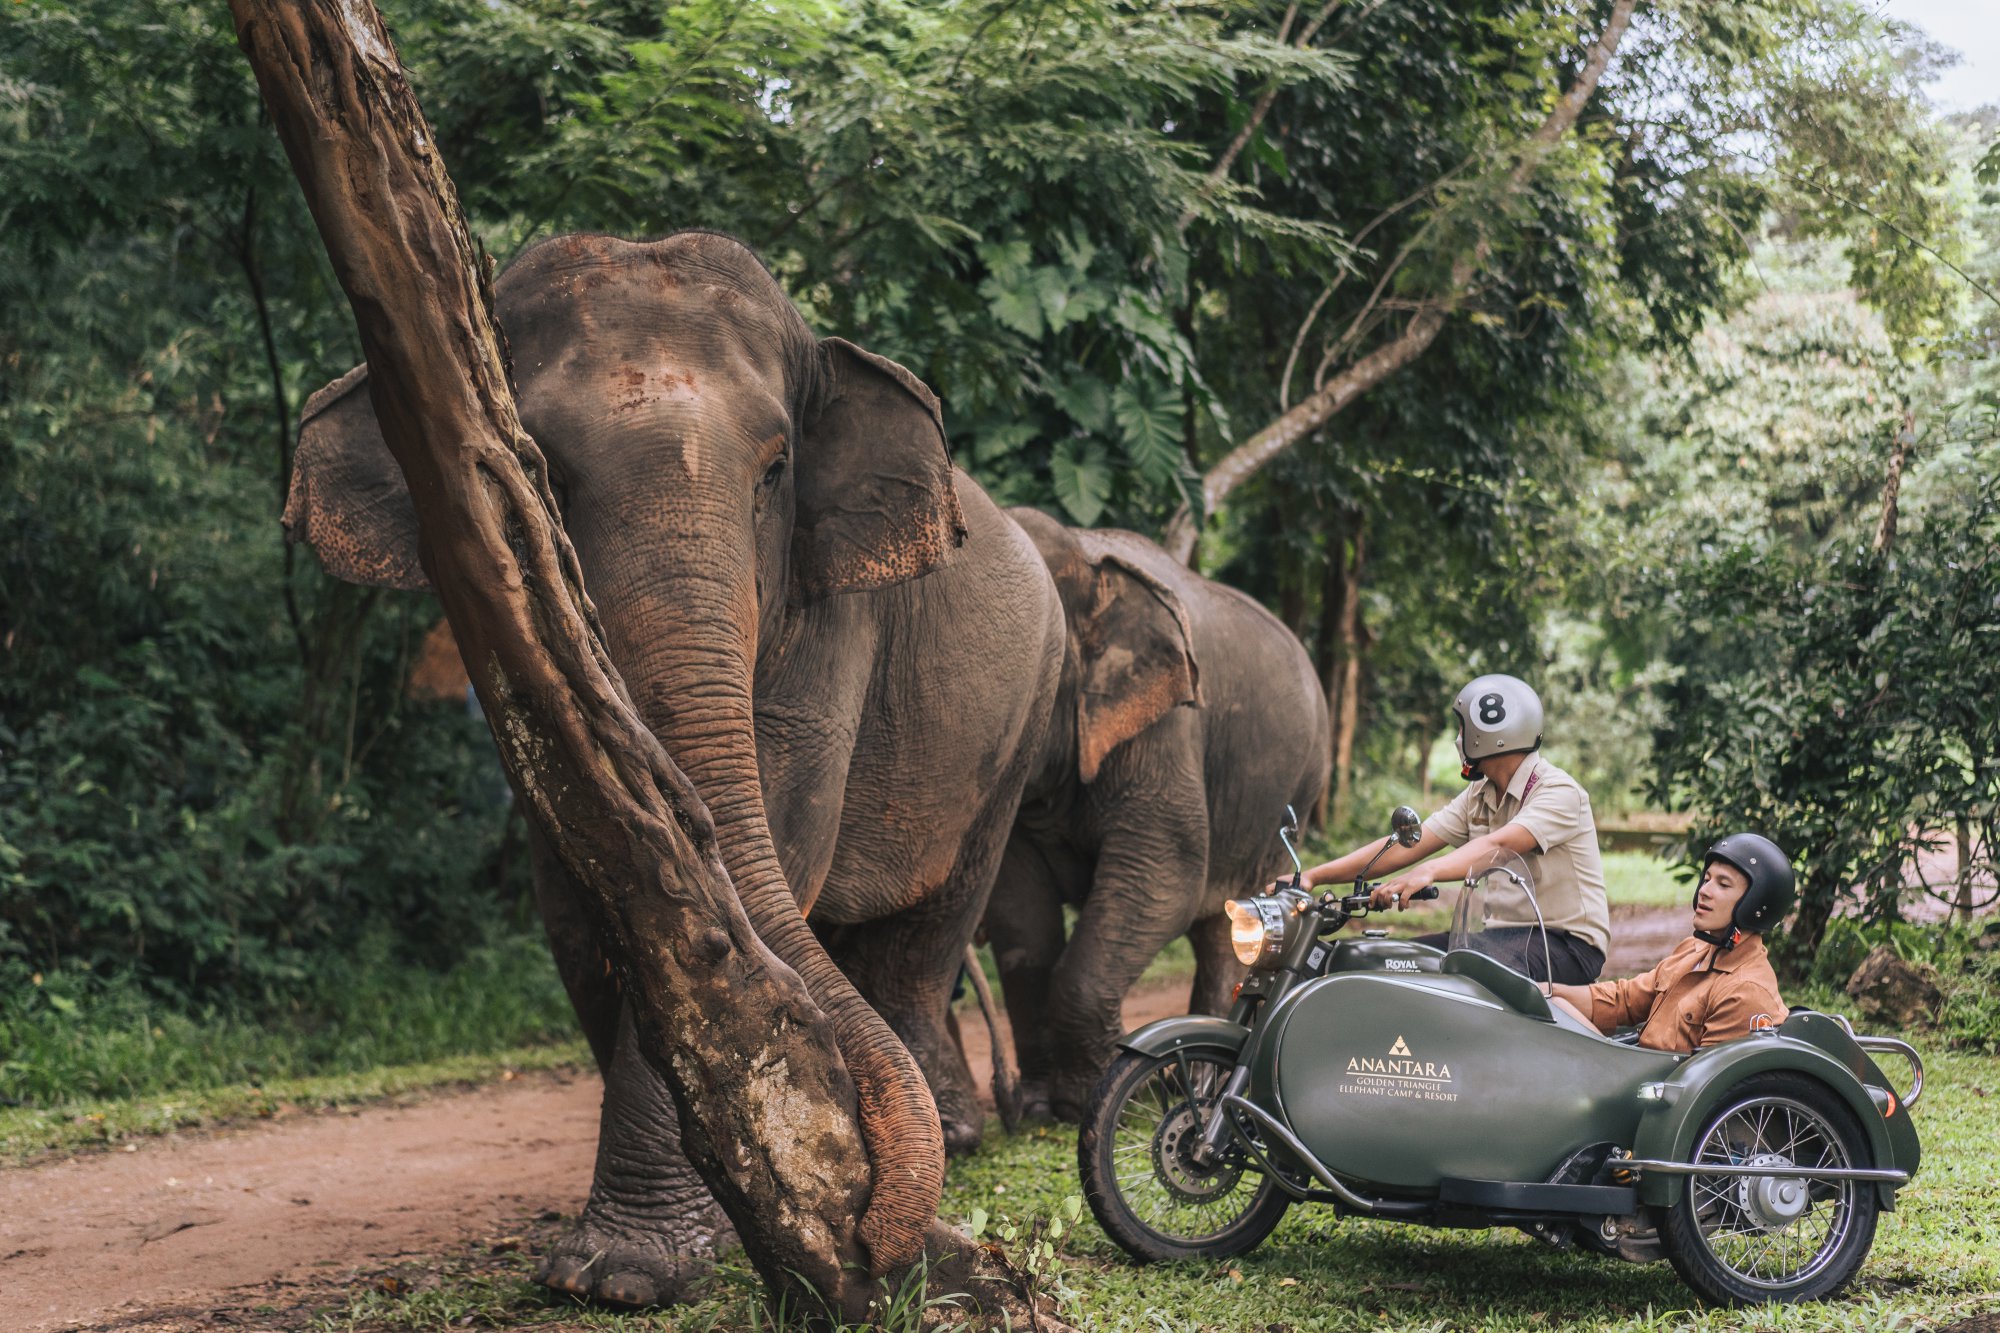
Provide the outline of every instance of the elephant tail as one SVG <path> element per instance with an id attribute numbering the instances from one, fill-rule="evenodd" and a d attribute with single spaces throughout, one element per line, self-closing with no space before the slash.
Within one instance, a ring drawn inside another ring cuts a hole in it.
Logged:
<path id="1" fill-rule="evenodd" d="M 1005 1132 L 1011 1135 L 1017 1131 L 1021 1120 L 1022 1108 L 1018 1077 L 1003 1046 L 994 999 L 975 945 L 967 944 L 965 954 L 965 970 L 974 990 L 989 1036 L 992 1070 L 992 1091 Z"/>

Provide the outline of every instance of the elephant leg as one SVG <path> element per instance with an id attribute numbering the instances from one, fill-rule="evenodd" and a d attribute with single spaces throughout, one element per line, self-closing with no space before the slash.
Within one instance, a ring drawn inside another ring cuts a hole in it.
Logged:
<path id="1" fill-rule="evenodd" d="M 1197 919 L 1187 931 L 1195 962 L 1195 972 L 1189 1000 L 1189 1012 L 1221 1016 L 1227 1013 L 1234 1000 L 1234 989 L 1247 971 L 1235 957 L 1230 938 L 1230 924 L 1226 915 L 1218 914 Z"/>
<path id="2" fill-rule="evenodd" d="M 1079 1120 L 1122 1032 L 1122 1000 L 1147 965 L 1168 942 L 1188 929 L 1207 880 L 1207 811 L 1196 779 L 1192 793 L 1158 790 L 1156 784 L 1134 788 L 1130 797 L 1110 796 L 1108 819 L 1090 891 L 1050 986 L 1046 1026 L 1057 1057 L 1050 1093 L 1053 1113 L 1063 1120 Z"/>
<path id="3" fill-rule="evenodd" d="M 960 894 L 944 895 L 886 919 L 841 933 L 834 957 L 862 995 L 889 1024 L 922 1069 L 937 1107 L 947 1151 L 960 1154 L 978 1146 L 985 1118 L 962 1054 L 951 1038 L 946 1022 L 953 986 L 973 932 L 973 914 Z"/>
<path id="4" fill-rule="evenodd" d="M 986 1118 L 961 1053 L 950 1038 L 945 1022 L 954 982 L 988 900 L 1018 804 L 1022 775 L 1018 770 L 996 788 L 1007 796 L 995 798 L 976 816 L 942 885 L 904 910 L 874 922 L 842 930 L 833 954 L 859 991 L 890 1025 L 922 1069 L 936 1102 L 947 1151 L 960 1154 L 978 1146 Z"/>
<path id="5" fill-rule="evenodd" d="M 1065 943 L 1062 902 L 1052 869 L 1040 851 L 1017 831 L 1007 845 L 983 921 L 996 961 L 1020 1074 L 1021 1103 L 1024 1118 L 1045 1118 L 1050 1114 L 1049 1093 L 1055 1058 L 1045 1026 L 1048 991 Z"/>
<path id="6" fill-rule="evenodd" d="M 534 834 L 534 874 L 538 904 L 560 971 L 605 1081 L 598 1150 L 589 1202 L 576 1225 L 544 1254 L 534 1279 L 552 1289 L 622 1305 L 640 1306 L 683 1300 L 716 1253 L 735 1239 L 726 1218 L 680 1149 L 679 1113 L 665 1084 L 640 1055 L 629 1015 L 597 943 L 579 888 L 538 834 Z"/>
<path id="7" fill-rule="evenodd" d="M 560 975 L 601 1074 L 609 1076 L 622 1001 L 607 958 L 600 946 L 581 888 L 561 864 L 534 819 L 527 821 L 531 869 L 537 907 Z"/>
<path id="8" fill-rule="evenodd" d="M 692 1300 L 694 1286 L 711 1268 L 714 1255 L 736 1241 L 731 1225 L 682 1151 L 680 1118 L 668 1088 L 641 1056 L 629 1008 L 621 1012 L 612 1064 L 608 1070 L 593 1183 L 589 1200 L 576 1226 L 544 1255 L 535 1279 L 553 1289 L 621 1306 L 641 1307 Z"/>

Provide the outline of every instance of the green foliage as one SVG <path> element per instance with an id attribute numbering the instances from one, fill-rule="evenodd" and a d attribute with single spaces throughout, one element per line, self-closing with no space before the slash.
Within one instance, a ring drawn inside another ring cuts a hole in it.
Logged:
<path id="1" fill-rule="evenodd" d="M 1905 960 L 1929 965 L 1945 998 L 1926 1028 L 1953 1048 L 1989 1053 L 2000 1052 L 2000 925 L 1967 928 L 1963 926 L 1890 922 L 1870 927 L 1852 918 L 1837 918 L 1827 925 L 1819 947 L 1804 972 L 1804 980 L 1831 994 L 1842 995 L 1846 983 L 1874 947 L 1887 942 Z"/>
<path id="2" fill-rule="evenodd" d="M 91 983 L 64 973 L 0 991 L 0 1105 L 25 1108 L 0 1113 L 0 1154 L 5 1156 L 269 1110 L 273 1098 L 298 1103 L 367 1095 L 382 1071 L 556 1041 L 572 1028 L 568 1000 L 540 936 L 520 932 L 469 945 L 457 965 L 436 972 L 411 970 L 387 937 L 377 932 L 350 954 L 325 952 L 279 1005 L 208 1006 L 197 1010 L 159 1000 L 133 977 Z"/>
<path id="3" fill-rule="evenodd" d="M 1965 818 L 1990 848 L 2000 796 L 2000 718 L 1988 704 L 2000 687 L 2000 561 L 2000 485 L 1988 479 L 1957 512 L 1934 512 L 1887 555 L 1857 544 L 1804 554 L 1745 545 L 1725 549 L 1676 573 L 1674 607 L 1688 648 L 1686 673 L 1676 691 L 1676 729 L 1661 740 L 1657 797 L 1691 802 L 1700 813 L 1692 847 L 1729 828 L 1756 828 L 1772 836 L 1799 862 L 1802 907 L 1792 948 L 1809 959 L 1830 916 L 1858 896 L 1869 917 L 1896 917 L 1909 859 L 1936 839 L 1925 831 Z"/>
<path id="4" fill-rule="evenodd" d="M 412 650 L 437 613 L 428 600 L 337 588 L 284 549 L 278 526 L 296 401 L 354 357 L 350 329 L 222 8 L 150 2 L 11 5 L 0 11 L 0 305 L 36 313 L 0 330 L 0 993 L 87 1005 L 134 984 L 187 1013 L 252 1004 L 281 1009 L 308 987 L 327 953 L 390 937 L 406 967 L 449 967 L 520 895 L 519 857 L 506 852 L 504 794 L 483 728 L 457 708 L 412 704 L 402 693 Z"/>

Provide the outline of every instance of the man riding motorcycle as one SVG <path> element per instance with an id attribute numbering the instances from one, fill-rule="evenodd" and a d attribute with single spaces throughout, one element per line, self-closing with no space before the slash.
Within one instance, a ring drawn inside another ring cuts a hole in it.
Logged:
<path id="1" fill-rule="evenodd" d="M 1547 933 L 1549 963 L 1546 968 L 1533 906 L 1489 891 L 1485 926 L 1473 946 L 1537 980 L 1584 986 L 1599 977 L 1609 941 L 1609 922 L 1601 859 L 1589 797 L 1575 779 L 1540 755 L 1544 712 L 1536 691 L 1514 676 L 1495 674 L 1478 677 L 1460 690 L 1451 707 L 1457 722 L 1456 746 L 1469 787 L 1426 821 L 1420 839 L 1411 847 L 1374 841 L 1304 873 L 1307 886 L 1352 882 L 1378 852 L 1377 870 L 1408 870 L 1372 891 L 1371 907 L 1408 906 L 1416 893 L 1436 882 L 1459 879 L 1503 850 L 1519 855 L 1527 863 Z M 1442 948 L 1444 935 L 1419 937 Z"/>

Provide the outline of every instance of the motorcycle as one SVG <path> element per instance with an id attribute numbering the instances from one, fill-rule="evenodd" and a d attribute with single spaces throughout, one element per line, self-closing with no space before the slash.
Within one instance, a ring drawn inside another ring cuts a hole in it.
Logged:
<path id="1" fill-rule="evenodd" d="M 1304 887 L 1291 810 L 1281 836 L 1296 868 L 1289 883 L 1228 904 L 1236 953 L 1251 970 L 1226 1017 L 1187 1014 L 1131 1031 L 1097 1087 L 1077 1147 L 1086 1200 L 1108 1236 L 1139 1261 L 1234 1257 L 1259 1245 L 1295 1203 L 1326 1203 L 1342 1214 L 1454 1228 L 1517 1227 L 1545 1243 L 1640 1263 L 1665 1259 L 1702 1299 L 1728 1305 L 1825 1299 L 1850 1281 L 1870 1250 L 1877 1221 L 1918 1169 L 1921 1148 L 1910 1114 L 1922 1096 L 1923 1065 L 1915 1049 L 1895 1038 L 1857 1035 L 1841 1017 L 1797 1009 L 1781 1024 L 1760 1015 L 1749 1036 L 1685 1054 L 1638 1048 L 1635 1031 L 1608 1038 L 1549 1001 L 1540 984 L 1489 955 L 1519 956 L 1519 930 L 1537 931 L 1546 964 L 1547 935 L 1525 862 L 1506 852 L 1481 862 L 1458 890 L 1446 949 L 1365 930 L 1360 938 L 1332 939 L 1368 911 L 1373 857 L 1349 894 Z M 1381 851 L 1421 836 L 1417 813 L 1399 806 Z M 1906 1060 L 1913 1082 L 1899 1094 L 1872 1056 Z"/>

